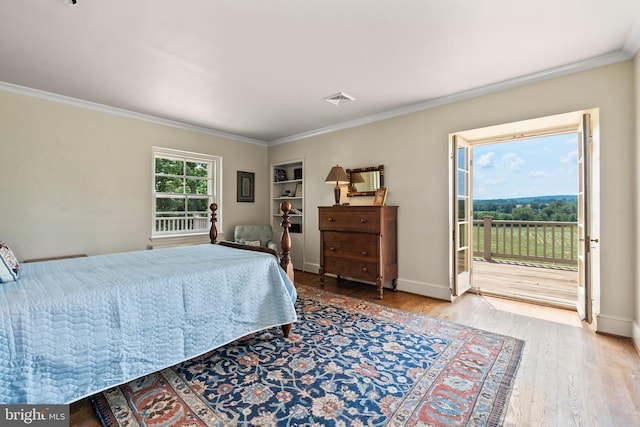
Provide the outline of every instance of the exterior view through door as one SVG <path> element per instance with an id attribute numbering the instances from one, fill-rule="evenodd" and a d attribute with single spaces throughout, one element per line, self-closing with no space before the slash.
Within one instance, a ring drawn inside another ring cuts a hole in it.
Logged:
<path id="1" fill-rule="evenodd" d="M 578 310 L 581 318 L 591 322 L 593 308 L 597 306 L 597 292 L 593 292 L 590 266 L 593 260 L 593 249 L 597 242 L 594 237 L 593 205 L 590 194 L 593 171 L 591 161 L 593 149 L 592 115 L 579 112 L 458 133 L 450 138 L 451 250 L 450 264 L 452 299 L 469 290 L 478 293 L 489 294 Z"/>

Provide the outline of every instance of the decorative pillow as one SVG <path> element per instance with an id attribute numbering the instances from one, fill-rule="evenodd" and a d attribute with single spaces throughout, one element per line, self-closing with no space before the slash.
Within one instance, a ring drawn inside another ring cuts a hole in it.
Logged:
<path id="1" fill-rule="evenodd" d="M 5 243 L 0 241 L 0 283 L 3 282 L 15 281 L 17 279 L 20 267 L 18 262 L 15 256 L 9 247 Z"/>
<path id="2" fill-rule="evenodd" d="M 245 241 L 244 244 L 250 246 L 261 246 L 261 244 L 260 240 L 255 240 L 257 241 Z"/>

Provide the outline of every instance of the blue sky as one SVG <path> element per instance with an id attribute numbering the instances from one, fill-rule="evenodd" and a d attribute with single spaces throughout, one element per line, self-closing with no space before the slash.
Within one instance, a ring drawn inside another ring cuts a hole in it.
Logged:
<path id="1" fill-rule="evenodd" d="M 494 199 L 554 195 L 577 195 L 577 168 L 578 140 L 576 133 L 484 145 L 473 146 L 473 199 Z"/>

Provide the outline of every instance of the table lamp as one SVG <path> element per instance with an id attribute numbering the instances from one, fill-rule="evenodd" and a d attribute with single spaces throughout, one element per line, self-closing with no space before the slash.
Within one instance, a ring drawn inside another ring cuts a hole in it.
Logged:
<path id="1" fill-rule="evenodd" d="M 349 180 L 345 171 L 342 167 L 337 165 L 334 167 L 332 167 L 328 175 L 325 180 L 325 183 L 332 184 L 335 182 L 334 194 L 335 200 L 335 205 L 340 205 L 340 192 L 341 194 L 340 185 L 349 184 Z"/>

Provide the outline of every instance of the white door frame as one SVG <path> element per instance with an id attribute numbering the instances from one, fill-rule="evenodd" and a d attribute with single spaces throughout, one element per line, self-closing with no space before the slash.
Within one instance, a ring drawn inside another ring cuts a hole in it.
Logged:
<path id="1" fill-rule="evenodd" d="M 594 320 L 599 312 L 599 306 L 600 288 L 599 283 L 600 271 L 598 238 L 600 227 L 599 218 L 600 193 L 599 186 L 599 109 L 591 109 L 534 119 L 459 132 L 450 135 L 450 146 L 456 146 L 452 143 L 457 137 L 468 141 L 471 146 L 496 142 L 501 142 L 518 138 L 531 138 L 562 133 L 575 132 L 579 133 L 583 125 L 583 114 L 590 114 L 591 132 L 591 144 L 588 174 L 588 187 L 589 211 L 584 213 L 588 216 L 587 225 L 589 229 L 586 234 L 590 237 L 590 262 L 587 271 L 588 277 L 585 283 L 590 285 L 590 295 L 591 303 L 589 307 Z M 457 198 L 454 185 L 456 179 L 450 179 L 450 236 L 455 236 L 456 221 L 452 220 L 456 211 L 454 202 Z M 456 280 L 454 251 L 452 247 L 450 251 L 451 290 L 452 300 L 456 296 L 458 290 Z M 455 238 L 450 245 L 455 245 Z M 471 240 L 468 245 L 473 247 Z"/>
<path id="2" fill-rule="evenodd" d="M 451 213 L 451 219 L 450 270 L 452 297 L 458 297 L 470 289 L 472 285 L 472 272 L 473 250 L 472 229 L 473 225 L 472 188 L 471 175 L 472 177 L 471 145 L 462 137 L 458 135 L 453 135 L 450 142 L 450 151 Z"/>

